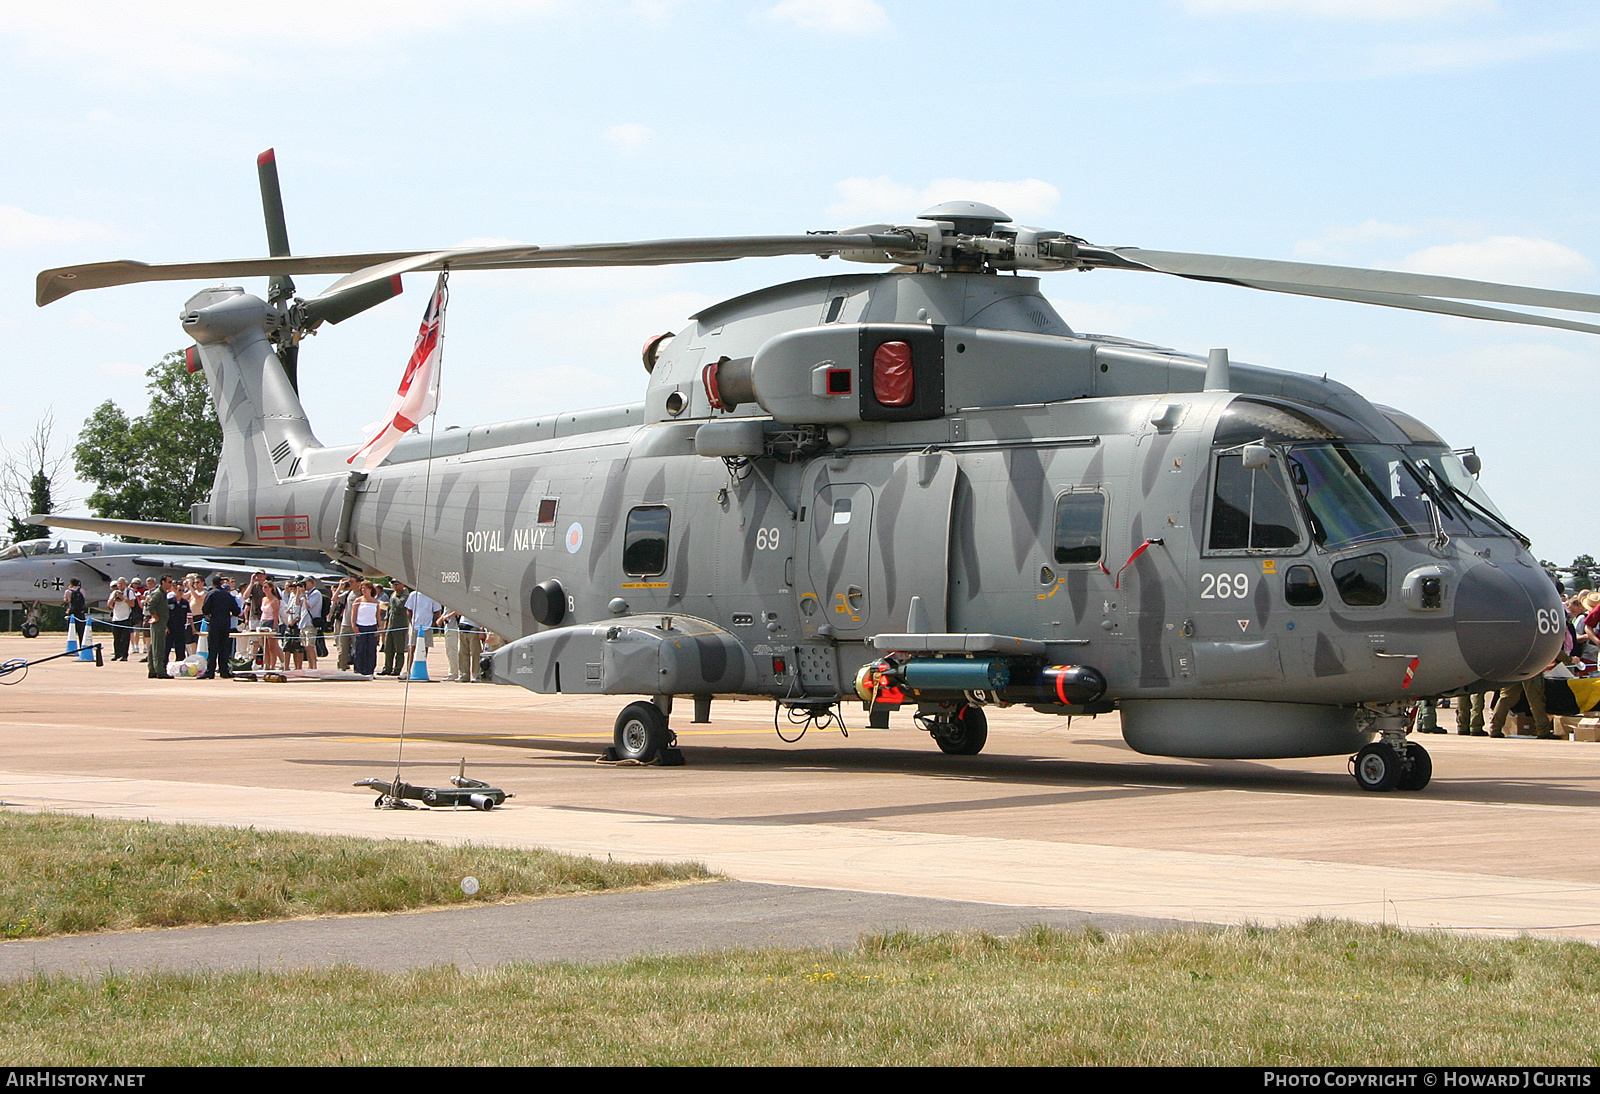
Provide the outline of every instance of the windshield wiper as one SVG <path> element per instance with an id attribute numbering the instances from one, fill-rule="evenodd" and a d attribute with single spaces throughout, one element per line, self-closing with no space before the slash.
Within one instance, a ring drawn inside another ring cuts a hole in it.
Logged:
<path id="1" fill-rule="evenodd" d="M 1430 477 L 1435 485 L 1443 488 L 1453 497 L 1485 519 L 1498 526 L 1517 540 L 1526 548 L 1531 547 L 1531 539 L 1504 520 L 1447 481 L 1432 475 L 1430 469 Z"/>

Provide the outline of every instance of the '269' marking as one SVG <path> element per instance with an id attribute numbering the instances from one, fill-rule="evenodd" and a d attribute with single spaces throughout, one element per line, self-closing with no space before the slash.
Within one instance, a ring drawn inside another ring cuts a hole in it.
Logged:
<path id="1" fill-rule="evenodd" d="M 1203 573 L 1200 575 L 1202 588 L 1201 599 L 1217 599 L 1244 598 L 1249 592 L 1249 577 L 1248 573 L 1222 574 Z"/>

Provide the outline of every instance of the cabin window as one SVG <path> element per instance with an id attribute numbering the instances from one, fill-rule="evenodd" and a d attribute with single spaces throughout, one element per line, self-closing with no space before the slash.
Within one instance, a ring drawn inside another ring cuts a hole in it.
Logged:
<path id="1" fill-rule="evenodd" d="M 1342 599 L 1349 606 L 1381 606 L 1387 599 L 1387 560 L 1384 555 L 1375 553 L 1341 560 L 1332 565 L 1332 579 Z"/>
<path id="2" fill-rule="evenodd" d="M 1099 563 L 1102 553 L 1105 496 L 1097 492 L 1075 492 L 1059 496 L 1056 505 L 1053 550 L 1054 562 L 1064 565 Z"/>
<path id="3" fill-rule="evenodd" d="M 629 511 L 625 529 L 623 559 L 625 573 L 631 576 L 642 577 L 662 574 L 666 570 L 670 524 L 670 510 L 665 506 L 639 506 Z"/>
<path id="4" fill-rule="evenodd" d="M 1276 551 L 1296 548 L 1301 542 L 1294 514 L 1294 505 L 1275 453 L 1266 469 L 1245 469 L 1241 453 L 1228 453 L 1217 457 L 1209 545 L 1211 551 L 1245 550 Z"/>
<path id="5" fill-rule="evenodd" d="M 1285 577 L 1285 600 L 1290 606 L 1308 607 L 1320 605 L 1323 601 L 1323 592 L 1314 569 L 1306 565 L 1296 565 L 1288 568 Z"/>

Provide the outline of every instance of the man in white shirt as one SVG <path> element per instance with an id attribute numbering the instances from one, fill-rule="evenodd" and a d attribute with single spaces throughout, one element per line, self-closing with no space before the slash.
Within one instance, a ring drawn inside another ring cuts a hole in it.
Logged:
<path id="1" fill-rule="evenodd" d="M 119 576 L 113 583 L 108 597 L 113 633 L 113 661 L 127 661 L 129 657 L 129 648 L 131 636 L 131 625 L 132 607 L 126 579 Z"/>
<path id="2" fill-rule="evenodd" d="M 413 590 L 408 596 L 405 603 L 409 619 L 409 630 L 408 653 L 405 666 L 399 674 L 403 677 L 407 676 L 419 648 L 424 659 L 432 644 L 432 631 L 442 610 L 443 605 L 417 590 Z M 426 628 L 419 637 L 417 630 Z"/>

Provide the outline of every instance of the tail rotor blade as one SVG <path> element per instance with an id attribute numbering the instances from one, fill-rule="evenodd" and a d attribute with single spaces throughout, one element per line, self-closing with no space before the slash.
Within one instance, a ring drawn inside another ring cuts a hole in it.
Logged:
<path id="1" fill-rule="evenodd" d="M 275 258 L 291 254 L 274 149 L 269 149 L 258 156 L 258 173 L 268 242 L 269 254 Z M 286 275 L 275 275 L 270 279 L 268 301 L 275 302 L 292 296 L 295 288 L 292 279 Z"/>

